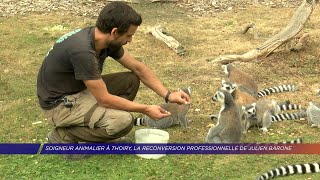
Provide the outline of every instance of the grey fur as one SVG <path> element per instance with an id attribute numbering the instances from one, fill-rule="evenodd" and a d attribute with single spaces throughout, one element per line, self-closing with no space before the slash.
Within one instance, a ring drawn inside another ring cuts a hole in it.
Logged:
<path id="1" fill-rule="evenodd" d="M 159 105 L 167 111 L 171 113 L 172 114 L 168 117 L 163 118 L 159 120 L 155 120 L 145 115 L 143 118 L 135 118 L 135 122 L 134 124 L 138 126 L 145 126 L 160 129 L 164 129 L 180 124 L 183 128 L 187 128 L 188 126 L 188 120 L 186 116 L 191 106 L 191 104 L 180 104 L 182 105 L 175 103 L 168 103 L 164 104 Z M 192 92 L 192 91 L 191 87 L 180 89 L 186 92 L 190 97 Z"/>
<path id="2" fill-rule="evenodd" d="M 249 93 L 243 91 L 239 89 L 239 86 L 235 83 L 230 82 L 228 81 L 222 80 L 222 85 L 221 89 L 227 90 L 232 96 L 235 102 L 236 103 L 241 106 L 244 105 L 250 104 L 257 101 L 257 99 Z"/>
<path id="3" fill-rule="evenodd" d="M 245 114 L 247 118 L 246 127 L 246 131 L 252 126 L 257 126 L 262 127 L 258 130 L 265 132 L 269 131 L 267 129 L 271 124 L 272 120 L 272 116 L 273 114 L 277 114 L 280 110 L 278 105 L 275 100 L 263 99 L 259 99 L 257 102 L 250 105 L 245 106 Z"/>
<path id="4" fill-rule="evenodd" d="M 256 83 L 253 77 L 231 64 L 226 64 L 228 65 L 222 65 L 222 67 L 226 76 L 226 77 L 231 83 L 235 83 L 242 92 L 245 92 L 249 94 L 254 97 L 256 97 L 257 96 L 258 88 Z"/>
<path id="5" fill-rule="evenodd" d="M 249 94 L 238 89 L 238 88 L 237 84 L 236 84 L 222 80 L 222 85 L 221 89 L 227 90 L 232 96 L 239 109 L 241 119 L 241 123 L 242 133 L 245 134 L 247 133 L 247 129 L 245 128 L 247 125 L 248 120 L 247 117 L 244 112 L 244 105 L 250 104 L 257 101 L 254 97 Z M 211 115 L 210 117 L 212 120 L 215 116 L 216 115 Z"/>
<path id="6" fill-rule="evenodd" d="M 207 143 L 239 143 L 241 138 L 241 133 L 240 114 L 238 106 L 235 103 L 231 95 L 228 91 L 224 90 L 220 89 L 222 90 L 218 90 L 212 98 L 213 101 L 217 101 L 221 103 L 221 108 L 218 117 L 218 121 L 216 125 L 216 126 L 210 128 L 205 139 L 206 144 Z"/>
<path id="7" fill-rule="evenodd" d="M 282 118 L 273 117 L 272 115 L 280 111 L 293 110 L 302 109 L 301 105 L 291 104 L 290 101 L 286 101 L 279 103 L 266 99 L 261 99 L 257 100 L 252 96 L 239 90 L 237 84 L 236 84 L 222 80 L 222 85 L 221 89 L 229 91 L 233 97 L 235 102 L 239 105 L 241 120 L 241 125 L 243 134 L 246 134 L 249 127 L 256 125 L 258 126 L 262 126 L 261 131 L 267 132 L 267 128 L 271 125 L 272 119 L 276 120 L 280 120 Z M 259 118 L 252 116 L 252 113 L 245 111 L 251 108 L 255 108 L 251 105 L 255 103 L 253 102 L 257 102 L 259 109 L 266 107 L 272 104 L 271 112 L 267 112 L 263 114 L 262 113 L 263 110 L 258 110 Z M 282 115 L 287 115 L 287 119 L 295 119 L 291 116 L 294 116 L 296 120 L 299 115 L 295 114 L 286 114 Z M 216 117 L 216 115 L 210 115 L 210 119 L 214 120 Z M 263 106 L 263 103 L 267 104 Z M 241 108 L 242 105 L 245 108 Z M 303 117 L 303 115 L 300 116 Z M 285 118 L 282 119 L 285 120 Z"/>
<path id="8" fill-rule="evenodd" d="M 320 128 L 320 107 L 312 102 L 309 102 L 309 106 L 308 106 L 306 111 L 307 115 L 308 124 L 310 124 L 312 128 L 313 127 L 317 127 Z"/>

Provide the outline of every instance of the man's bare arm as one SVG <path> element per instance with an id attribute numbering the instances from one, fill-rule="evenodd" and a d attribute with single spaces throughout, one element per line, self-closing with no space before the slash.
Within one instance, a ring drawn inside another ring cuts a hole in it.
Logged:
<path id="1" fill-rule="evenodd" d="M 113 95 L 109 93 L 105 84 L 103 80 L 101 79 L 97 79 L 99 80 L 85 80 L 84 82 L 88 89 L 96 99 L 99 105 L 104 107 L 109 108 L 127 111 L 134 112 L 138 112 L 146 114 L 150 117 L 154 117 L 156 119 L 160 119 L 164 117 L 166 117 L 170 115 L 163 109 L 159 106 L 153 105 L 149 105 L 141 104 L 127 100 L 127 99 Z"/>
<path id="2" fill-rule="evenodd" d="M 151 69 L 141 62 L 137 60 L 128 53 L 126 50 L 123 56 L 123 57 L 119 59 L 119 62 L 125 67 L 131 70 L 132 71 L 139 77 L 143 84 L 144 84 L 155 92 L 160 96 L 164 98 L 167 94 L 168 90 L 161 82 L 153 72 Z M 187 94 L 182 91 L 178 92 L 176 92 L 172 93 L 169 97 L 170 102 L 183 103 L 181 104 L 190 102 L 190 98 Z"/>

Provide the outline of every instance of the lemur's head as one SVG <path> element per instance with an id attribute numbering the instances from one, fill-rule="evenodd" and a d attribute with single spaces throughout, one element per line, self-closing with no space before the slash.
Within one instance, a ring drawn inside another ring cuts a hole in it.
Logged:
<path id="1" fill-rule="evenodd" d="M 248 117 L 255 116 L 256 114 L 256 103 L 252 103 L 252 104 L 245 106 L 244 105 L 243 111 L 247 116 Z"/>
<path id="2" fill-rule="evenodd" d="M 231 94 L 232 93 L 238 88 L 237 84 L 229 82 L 228 82 L 223 79 L 221 83 L 221 89 L 223 89 L 227 91 Z"/>

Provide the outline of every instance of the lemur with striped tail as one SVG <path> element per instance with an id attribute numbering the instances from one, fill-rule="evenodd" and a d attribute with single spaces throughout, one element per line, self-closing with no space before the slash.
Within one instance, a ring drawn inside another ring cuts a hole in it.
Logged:
<path id="1" fill-rule="evenodd" d="M 288 101 L 278 103 L 274 101 L 266 99 L 260 99 L 256 100 L 256 99 L 248 94 L 242 92 L 237 90 L 237 85 L 226 81 L 222 79 L 222 88 L 230 92 L 234 98 L 234 101 L 239 105 L 241 120 L 241 125 L 243 134 L 246 134 L 248 129 L 252 126 L 257 125 L 262 126 L 261 131 L 266 132 L 272 121 L 272 115 L 280 111 L 287 110 L 292 110 L 301 109 L 301 105 L 292 104 Z M 218 116 L 216 115 L 209 115 L 210 119 L 213 120 Z M 256 104 L 259 110 L 256 110 Z"/>
<path id="2" fill-rule="evenodd" d="M 220 102 L 221 106 L 221 108 L 218 116 L 218 120 L 217 124 L 213 127 L 210 128 L 205 139 L 206 144 L 207 143 L 239 143 L 241 138 L 241 129 L 240 114 L 238 106 L 236 104 L 233 99 L 231 95 L 228 91 L 221 89 L 216 92 L 212 99 L 214 101 Z"/>
<path id="3" fill-rule="evenodd" d="M 239 86 L 235 83 L 230 82 L 228 81 L 222 80 L 221 83 L 221 89 L 227 90 L 232 96 L 235 102 L 239 105 L 244 105 L 256 102 L 258 100 L 255 97 L 248 93 L 243 91 L 239 90 Z"/>
<path id="4" fill-rule="evenodd" d="M 240 105 L 247 105 L 253 103 L 257 101 L 257 98 L 256 98 L 249 94 L 244 92 L 240 91 L 238 85 L 235 83 L 230 82 L 223 80 L 221 82 L 221 88 L 226 90 L 230 92 L 232 95 L 236 103 Z M 300 105 L 290 104 L 290 101 L 287 100 L 287 101 L 281 103 L 285 105 L 280 109 L 286 110 L 290 110 L 300 108 L 301 110 L 301 106 Z M 299 106 L 300 107 L 295 107 L 295 106 Z M 288 105 L 289 104 L 291 105 Z"/>
<path id="5" fill-rule="evenodd" d="M 320 171 L 320 163 L 315 162 L 315 163 L 298 164 L 294 165 L 289 165 L 283 166 L 276 168 L 273 169 L 257 177 L 256 176 L 256 180 L 267 180 L 282 176 L 285 176 L 298 174 L 317 173 L 319 173 Z"/>
<path id="6" fill-rule="evenodd" d="M 236 84 L 222 80 L 221 83 L 221 90 L 225 90 L 229 92 L 233 98 L 234 101 L 239 110 L 240 115 L 241 119 L 241 123 L 242 123 L 245 116 L 244 117 L 242 106 L 244 105 L 253 103 L 257 101 L 256 98 L 245 92 L 238 90 L 238 86 Z M 208 116 L 212 121 L 216 122 L 217 119 L 219 114 L 212 114 Z M 214 124 L 209 124 L 208 127 L 210 127 Z M 243 130 L 242 130 L 243 132 L 245 131 Z M 241 127 L 243 127 L 242 125 Z"/>
<path id="7" fill-rule="evenodd" d="M 243 71 L 231 64 L 226 64 L 228 65 L 224 65 L 220 66 L 223 68 L 225 74 L 225 78 L 230 82 L 237 85 L 238 89 L 243 92 L 247 93 L 256 98 L 257 96 L 258 88 L 257 84 L 252 76 Z"/>
<path id="8" fill-rule="evenodd" d="M 281 85 L 268 88 L 258 91 L 258 86 L 253 78 L 253 77 L 237 68 L 231 64 L 226 64 L 228 65 L 222 65 L 225 74 L 225 78 L 230 82 L 237 85 L 239 90 L 248 94 L 249 94 L 255 98 L 259 98 L 265 96 L 275 93 L 285 92 L 292 91 L 296 91 L 298 88 L 294 85 Z"/>
<path id="9" fill-rule="evenodd" d="M 178 125 L 179 123 L 185 130 L 188 126 L 187 123 L 189 121 L 186 116 L 191 106 L 191 104 L 184 104 L 170 103 L 166 103 L 160 105 L 162 108 L 171 113 L 172 114 L 168 117 L 163 118 L 159 120 L 155 120 L 145 115 L 144 117 L 140 118 L 134 118 L 134 125 L 139 126 L 145 126 L 153 128 L 161 129 L 165 129 L 170 127 L 174 125 Z M 188 94 L 190 97 L 192 92 L 191 86 L 187 88 L 178 89 L 181 90 Z"/>
<path id="10" fill-rule="evenodd" d="M 294 105 L 290 106 L 290 104 L 282 103 L 279 105 L 276 101 L 267 99 L 259 99 L 257 102 L 244 106 L 243 111 L 244 109 L 244 116 L 245 116 L 243 124 L 244 128 L 243 128 L 246 133 L 247 131 L 250 127 L 255 126 L 262 127 L 258 130 L 265 132 L 269 131 L 267 129 L 271 124 L 274 120 L 275 121 L 294 119 L 301 118 L 306 116 L 304 112 L 298 113 L 285 113 L 278 116 L 277 115 L 281 110 L 285 109 L 289 109 L 293 110 L 295 108 L 299 109 L 302 107 L 298 105 Z"/>

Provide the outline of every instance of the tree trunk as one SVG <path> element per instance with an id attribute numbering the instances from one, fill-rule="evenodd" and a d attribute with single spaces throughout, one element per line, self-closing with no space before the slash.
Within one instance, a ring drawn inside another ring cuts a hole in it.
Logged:
<path id="1" fill-rule="evenodd" d="M 318 1 L 319 0 L 303 0 L 302 4 L 299 7 L 296 11 L 288 25 L 280 32 L 267 40 L 258 47 L 249 51 L 246 53 L 239 55 L 223 55 L 217 58 L 210 62 L 217 63 L 226 64 L 231 63 L 235 61 L 240 61 L 247 62 L 256 59 L 260 57 L 265 57 L 267 56 L 280 46 L 288 41 L 298 34 L 302 29 L 315 7 Z"/>

